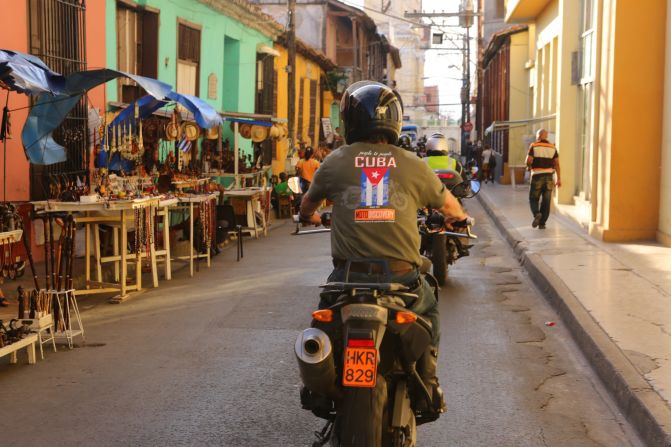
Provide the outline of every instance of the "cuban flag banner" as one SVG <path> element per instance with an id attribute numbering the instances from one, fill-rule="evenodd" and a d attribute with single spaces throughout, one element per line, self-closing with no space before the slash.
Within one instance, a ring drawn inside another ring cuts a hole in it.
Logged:
<path id="1" fill-rule="evenodd" d="M 389 172 L 388 168 L 362 168 L 361 183 L 361 206 L 371 207 L 374 206 L 383 206 L 388 204 L 389 186 Z"/>
<path id="2" fill-rule="evenodd" d="M 191 148 L 191 141 L 187 140 L 184 136 L 179 142 L 178 145 L 178 149 L 182 151 L 183 152 L 188 152 Z"/>

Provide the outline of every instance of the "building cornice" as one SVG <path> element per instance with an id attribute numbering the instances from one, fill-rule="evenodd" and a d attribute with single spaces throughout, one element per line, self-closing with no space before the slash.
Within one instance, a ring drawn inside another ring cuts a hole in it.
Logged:
<path id="1" fill-rule="evenodd" d="M 505 29 L 493 34 L 483 54 L 483 68 L 486 68 L 489 63 L 504 42 L 506 38 L 514 34 L 527 31 L 529 27 L 526 25 L 512 25 Z"/>
<path id="2" fill-rule="evenodd" d="M 239 22 L 248 28 L 253 29 L 275 41 L 277 37 L 284 32 L 283 26 L 276 21 L 272 16 L 266 14 L 258 7 L 250 3 L 246 0 L 196 0 L 200 3 L 210 8 Z"/>
<path id="3" fill-rule="evenodd" d="M 298 53 L 318 64 L 324 71 L 329 71 L 337 68 L 337 65 L 330 59 L 322 53 L 301 40 L 297 38 L 296 41 L 296 49 Z M 287 34 L 283 32 L 276 40 L 281 46 L 287 47 Z"/>

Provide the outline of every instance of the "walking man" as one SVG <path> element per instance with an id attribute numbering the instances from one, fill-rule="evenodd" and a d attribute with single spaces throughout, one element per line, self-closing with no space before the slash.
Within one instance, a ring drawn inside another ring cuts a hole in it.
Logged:
<path id="1" fill-rule="evenodd" d="M 485 145 L 485 148 L 482 152 L 482 160 L 483 164 L 482 166 L 483 170 L 484 182 L 486 183 L 489 181 L 493 183 L 494 181 L 494 169 L 496 164 L 495 161 L 496 159 L 493 151 L 489 145 Z"/>
<path id="2" fill-rule="evenodd" d="M 548 132 L 544 129 L 539 129 L 536 134 L 536 141 L 531 144 L 529 150 L 526 162 L 527 166 L 531 173 L 530 189 L 529 196 L 530 206 L 533 217 L 532 228 L 545 229 L 545 225 L 549 216 L 553 189 L 555 185 L 561 188 L 560 166 L 558 152 L 555 146 L 547 140 Z M 556 183 L 553 176 L 556 172 Z"/>

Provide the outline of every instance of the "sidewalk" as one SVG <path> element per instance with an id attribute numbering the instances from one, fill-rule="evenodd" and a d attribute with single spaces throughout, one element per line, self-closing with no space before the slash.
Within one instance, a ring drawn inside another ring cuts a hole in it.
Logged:
<path id="1" fill-rule="evenodd" d="M 590 237 L 572 220 L 553 210 L 545 230 L 534 229 L 531 225 L 532 218 L 528 203 L 528 186 L 509 186 L 487 183 L 477 197 L 512 247 L 533 281 L 561 316 L 562 322 L 572 333 L 575 340 L 626 416 L 636 428 L 647 445 L 671 445 L 671 248 L 652 243 L 604 243 Z"/>

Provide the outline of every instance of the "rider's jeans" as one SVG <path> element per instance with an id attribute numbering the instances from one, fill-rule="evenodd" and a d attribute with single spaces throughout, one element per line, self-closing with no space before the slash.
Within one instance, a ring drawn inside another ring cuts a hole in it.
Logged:
<path id="1" fill-rule="evenodd" d="M 419 287 L 408 292 L 418 295 L 418 299 L 413 302 L 405 302 L 408 309 L 420 315 L 430 321 L 433 329 L 433 335 L 432 344 L 438 348 L 440 337 L 439 315 L 436 298 L 433 289 L 429 284 L 423 276 Z M 350 272 L 348 282 L 386 282 L 383 274 L 371 274 L 355 272 Z M 391 282 L 403 284 L 411 284 L 416 283 L 417 279 L 420 275 L 418 270 L 396 275 L 392 274 Z M 328 278 L 328 282 L 344 282 L 346 270 L 335 268 Z M 319 307 L 321 309 L 326 308 L 333 304 L 329 299 L 331 295 L 322 293 Z"/>

